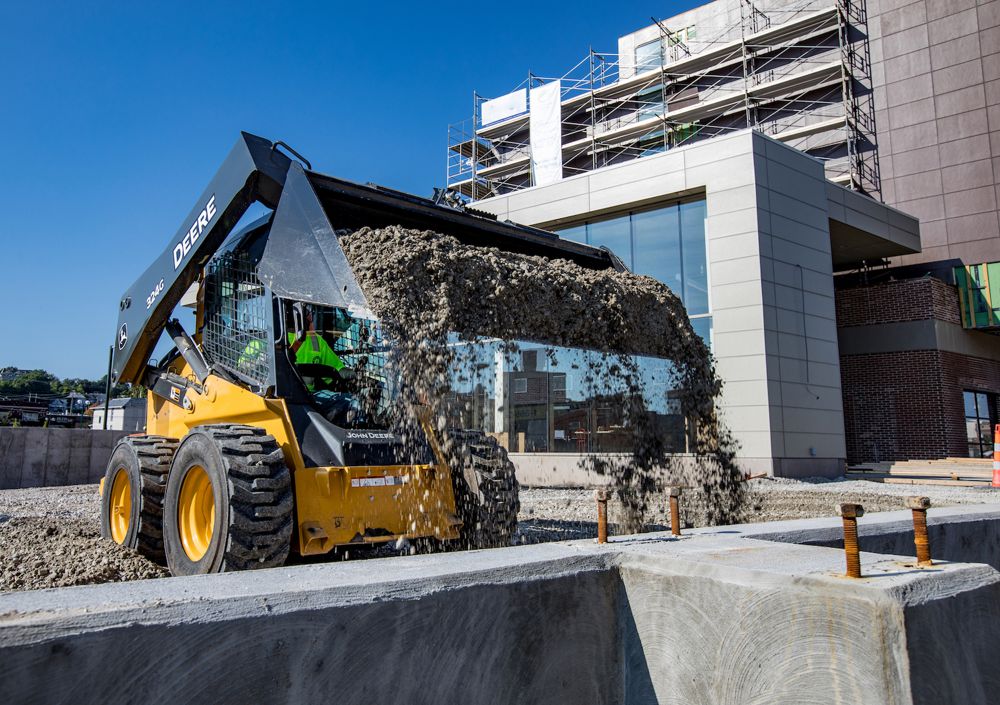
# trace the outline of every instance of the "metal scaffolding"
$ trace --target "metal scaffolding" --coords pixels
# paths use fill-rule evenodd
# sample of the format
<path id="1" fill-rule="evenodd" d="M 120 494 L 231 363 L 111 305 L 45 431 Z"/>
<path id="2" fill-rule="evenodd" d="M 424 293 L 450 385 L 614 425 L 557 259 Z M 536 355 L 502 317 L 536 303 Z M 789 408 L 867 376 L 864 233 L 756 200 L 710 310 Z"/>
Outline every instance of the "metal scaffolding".
<path id="1" fill-rule="evenodd" d="M 516 89 L 530 88 L 557 79 L 561 81 L 561 140 L 563 177 L 662 152 L 736 130 L 754 128 L 824 161 L 829 179 L 877 198 L 881 196 L 865 0 L 774 0 L 762 9 L 762 0 L 719 0 L 739 18 L 734 24 L 714 28 L 702 24 L 673 31 L 665 22 L 654 21 L 659 30 L 659 58 L 639 65 L 634 56 L 592 51 L 562 76 L 549 78 L 530 75 Z M 527 112 L 485 125 L 481 122 L 483 97 L 474 94 L 472 118 L 449 126 L 447 184 L 474 201 L 532 186 L 529 116 Z"/>

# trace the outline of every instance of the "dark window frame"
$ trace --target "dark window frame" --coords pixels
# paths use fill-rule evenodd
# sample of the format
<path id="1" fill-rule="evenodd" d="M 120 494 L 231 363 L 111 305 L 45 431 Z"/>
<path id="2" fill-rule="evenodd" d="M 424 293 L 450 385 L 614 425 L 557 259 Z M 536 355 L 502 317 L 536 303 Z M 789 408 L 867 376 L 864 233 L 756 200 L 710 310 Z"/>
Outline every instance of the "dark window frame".
<path id="1" fill-rule="evenodd" d="M 992 432 L 996 424 L 996 393 L 978 390 L 963 389 L 963 420 L 965 421 L 967 450 L 969 457 L 981 457 L 988 458 L 993 456 L 993 449 L 994 441 Z M 968 428 L 971 421 L 975 424 L 977 430 L 976 439 L 970 436 Z M 983 436 L 981 423 L 988 422 L 990 431 L 985 439 Z M 969 416 L 967 411 L 968 405 L 968 398 L 970 394 L 974 416 Z M 985 397 L 985 411 L 981 407 L 983 401 Z"/>

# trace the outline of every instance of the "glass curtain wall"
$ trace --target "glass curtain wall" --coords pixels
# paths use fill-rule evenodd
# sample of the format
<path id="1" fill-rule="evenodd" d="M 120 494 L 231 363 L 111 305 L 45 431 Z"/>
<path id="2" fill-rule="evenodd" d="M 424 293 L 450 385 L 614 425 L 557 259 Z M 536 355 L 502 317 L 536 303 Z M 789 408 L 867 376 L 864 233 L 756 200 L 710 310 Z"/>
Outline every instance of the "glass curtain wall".
<path id="1" fill-rule="evenodd" d="M 631 452 L 631 433 L 627 416 L 627 389 L 609 381 L 605 369 L 614 362 L 596 352 L 567 348 L 550 348 L 521 341 L 514 352 L 498 341 L 455 342 L 461 363 L 456 371 L 450 403 L 451 423 L 460 427 L 481 429 L 491 434 L 511 452 L 542 453 Z M 647 419 L 675 452 L 685 452 L 685 424 L 671 390 L 675 388 L 673 364 L 663 359 L 637 358 L 639 372 L 642 378 Z"/>
<path id="2" fill-rule="evenodd" d="M 598 353 L 519 342 L 514 353 L 497 340 L 471 343 L 454 341 L 461 363 L 455 373 L 451 405 L 452 423 L 464 428 L 479 428 L 491 434 L 512 453 L 546 453 L 631 452 L 631 434 L 626 417 L 626 391 L 615 387 L 602 372 L 609 362 Z M 612 249 L 633 272 L 657 278 L 671 288 L 684 302 L 695 330 L 710 345 L 712 321 L 710 311 L 705 239 L 705 200 L 697 200 L 638 210 L 613 217 L 594 220 L 559 231 L 560 237 Z M 676 388 L 673 364 L 655 358 L 637 358 L 644 384 L 648 422 L 658 428 L 672 450 L 683 453 L 686 449 L 685 424 L 672 390 Z"/>
<path id="3" fill-rule="evenodd" d="M 993 433 L 994 417 L 992 410 L 995 406 L 995 395 L 968 390 L 963 392 L 968 450 L 969 457 L 992 457 L 994 441 Z"/>
<path id="4" fill-rule="evenodd" d="M 695 331 L 711 346 L 711 324 L 705 231 L 706 203 L 704 199 L 639 210 L 610 218 L 598 219 L 557 231 L 561 237 L 596 246 L 607 246 L 635 273 L 651 276 L 667 285 L 683 302 Z"/>

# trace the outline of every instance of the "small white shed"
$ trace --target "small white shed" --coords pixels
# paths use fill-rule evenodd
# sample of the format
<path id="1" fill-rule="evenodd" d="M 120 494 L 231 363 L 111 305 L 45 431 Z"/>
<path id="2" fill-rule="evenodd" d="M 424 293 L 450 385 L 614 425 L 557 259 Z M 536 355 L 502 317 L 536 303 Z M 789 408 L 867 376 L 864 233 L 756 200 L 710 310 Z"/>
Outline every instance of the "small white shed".
<path id="1" fill-rule="evenodd" d="M 147 400 L 143 398 L 116 398 L 109 401 L 109 415 L 107 429 L 112 430 L 123 430 L 131 433 L 144 431 L 146 423 L 146 408 Z M 100 404 L 94 409 L 92 429 L 104 429 L 104 405 Z"/>

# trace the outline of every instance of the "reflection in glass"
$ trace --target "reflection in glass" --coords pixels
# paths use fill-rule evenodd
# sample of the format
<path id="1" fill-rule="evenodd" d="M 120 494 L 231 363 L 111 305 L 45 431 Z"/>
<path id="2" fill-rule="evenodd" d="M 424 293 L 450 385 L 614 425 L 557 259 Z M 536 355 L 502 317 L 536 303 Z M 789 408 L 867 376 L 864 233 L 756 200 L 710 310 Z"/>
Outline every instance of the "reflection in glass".
<path id="1" fill-rule="evenodd" d="M 450 422 L 458 427 L 482 429 L 494 437 L 511 452 L 585 453 L 590 452 L 631 452 L 634 420 L 627 417 L 628 394 L 620 378 L 607 374 L 614 361 L 595 352 L 568 348 L 547 349 L 534 344 L 520 343 L 517 352 L 508 352 L 499 341 L 469 342 L 455 341 L 458 360 L 453 380 L 453 392 L 449 401 Z M 684 452 L 686 448 L 685 424 L 676 399 L 675 370 L 669 361 L 652 358 L 635 358 L 645 404 L 645 419 L 667 443 L 671 452 Z"/>
<path id="2" fill-rule="evenodd" d="M 993 453 L 994 403 L 995 395 L 980 392 L 964 391 L 963 395 L 966 429 L 969 457 L 991 457 Z"/>
<path id="3" fill-rule="evenodd" d="M 704 316 L 710 312 L 707 258 L 705 239 L 706 201 L 698 200 L 637 211 L 617 217 L 595 220 L 558 231 L 561 237 L 598 246 L 608 246 L 635 273 L 653 277 L 667 285 L 683 302 L 690 316 Z M 692 324 L 708 343 L 711 321 L 696 323 L 693 318 Z"/>
<path id="4" fill-rule="evenodd" d="M 680 204 L 680 212 L 684 285 L 682 299 L 690 315 L 709 313 L 707 265 L 704 222 L 705 218 L 705 200 Z"/>
<path id="5" fill-rule="evenodd" d="M 691 318 L 690 321 L 692 327 L 695 333 L 711 348 L 712 316 L 703 316 L 696 318 Z"/>
<path id="6" fill-rule="evenodd" d="M 650 276 L 666 284 L 671 290 L 680 295 L 683 289 L 683 266 L 681 256 L 681 246 L 679 209 L 675 206 L 633 214 L 632 219 L 632 233 L 635 256 L 635 264 L 633 271 L 638 274 Z"/>
<path id="7" fill-rule="evenodd" d="M 587 240 L 587 227 L 585 224 L 567 228 L 558 232 L 560 237 L 580 243 L 586 244 Z"/>
<path id="8" fill-rule="evenodd" d="M 629 215 L 590 223 L 587 226 L 589 244 L 599 247 L 608 247 L 631 269 L 633 265 L 630 241 L 630 222 Z"/>

